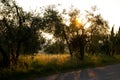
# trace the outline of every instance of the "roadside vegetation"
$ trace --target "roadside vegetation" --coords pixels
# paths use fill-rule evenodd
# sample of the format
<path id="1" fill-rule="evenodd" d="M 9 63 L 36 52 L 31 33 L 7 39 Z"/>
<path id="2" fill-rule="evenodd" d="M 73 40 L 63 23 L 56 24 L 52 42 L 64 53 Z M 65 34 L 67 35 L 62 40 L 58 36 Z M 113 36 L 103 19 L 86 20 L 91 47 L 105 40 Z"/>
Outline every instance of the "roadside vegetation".
<path id="1" fill-rule="evenodd" d="M 89 68 L 100 67 L 108 65 L 120 63 L 120 55 L 115 55 L 112 57 L 101 54 L 95 55 L 94 56 L 90 54 L 86 54 L 85 57 L 84 61 L 81 61 L 75 58 L 76 57 L 72 58 L 71 58 L 69 54 L 39 54 L 35 55 L 24 55 L 26 56 L 21 55 L 19 61 L 17 65 L 13 65 L 12 67 L 12 65 L 8 68 L 0 69 L 0 79 L 3 80 L 17 80 L 30 79 L 38 77 L 50 75 L 58 73 L 61 73 L 69 71 L 78 70 Z"/>

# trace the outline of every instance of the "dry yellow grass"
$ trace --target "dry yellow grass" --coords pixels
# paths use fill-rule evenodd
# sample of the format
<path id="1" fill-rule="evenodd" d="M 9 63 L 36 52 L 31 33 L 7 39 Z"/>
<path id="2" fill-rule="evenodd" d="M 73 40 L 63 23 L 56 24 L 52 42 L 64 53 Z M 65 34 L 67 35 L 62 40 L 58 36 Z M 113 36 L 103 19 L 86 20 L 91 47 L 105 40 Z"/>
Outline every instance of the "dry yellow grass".
<path id="1" fill-rule="evenodd" d="M 38 54 L 34 56 L 34 60 L 38 60 L 41 64 L 45 65 L 51 62 L 55 62 L 57 64 L 63 64 L 65 61 L 66 63 L 66 61 L 70 56 L 67 54 L 53 54 L 55 55 L 47 54 Z"/>
<path id="2" fill-rule="evenodd" d="M 29 63 L 34 61 L 38 61 L 41 65 L 47 65 L 49 63 L 53 62 L 57 64 L 57 65 L 61 65 L 69 59 L 70 59 L 70 55 L 68 54 L 53 54 L 55 55 L 51 54 L 37 54 L 35 55 L 28 55 L 24 56 L 22 55 L 20 56 L 20 60 L 27 62 L 29 62 Z"/>

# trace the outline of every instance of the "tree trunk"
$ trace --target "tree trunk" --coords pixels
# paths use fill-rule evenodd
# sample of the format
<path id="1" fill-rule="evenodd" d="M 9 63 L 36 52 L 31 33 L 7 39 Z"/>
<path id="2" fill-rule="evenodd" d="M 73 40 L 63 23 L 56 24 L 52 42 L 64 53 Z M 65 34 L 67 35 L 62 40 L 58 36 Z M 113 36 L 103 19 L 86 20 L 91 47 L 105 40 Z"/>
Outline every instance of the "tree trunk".
<path id="1" fill-rule="evenodd" d="M 85 40 L 84 29 L 82 29 L 82 33 L 81 37 L 82 37 L 80 48 L 80 50 L 81 60 L 84 60 L 85 48 Z"/>
<path id="2" fill-rule="evenodd" d="M 1 67 L 8 67 L 10 64 L 10 56 L 8 55 L 7 54 L 1 46 L 0 44 L 0 51 L 2 55 L 3 59 L 1 63 Z"/>
<path id="3" fill-rule="evenodd" d="M 66 41 L 68 46 L 69 52 L 72 58 L 73 54 L 72 52 L 71 45 L 69 43 L 68 39 L 65 33 L 65 30 L 63 30 L 64 37 Z"/>
<path id="4" fill-rule="evenodd" d="M 17 64 L 19 57 L 20 50 L 21 46 L 21 42 L 19 41 L 17 45 L 16 55 L 15 60 L 15 64 Z"/>
<path id="5" fill-rule="evenodd" d="M 84 45 L 82 45 L 81 44 L 80 49 L 81 60 L 84 60 L 84 56 L 85 52 L 84 49 Z"/>
<path id="6" fill-rule="evenodd" d="M 71 47 L 69 43 L 67 43 L 68 45 L 69 52 L 72 58 L 73 55 Z"/>

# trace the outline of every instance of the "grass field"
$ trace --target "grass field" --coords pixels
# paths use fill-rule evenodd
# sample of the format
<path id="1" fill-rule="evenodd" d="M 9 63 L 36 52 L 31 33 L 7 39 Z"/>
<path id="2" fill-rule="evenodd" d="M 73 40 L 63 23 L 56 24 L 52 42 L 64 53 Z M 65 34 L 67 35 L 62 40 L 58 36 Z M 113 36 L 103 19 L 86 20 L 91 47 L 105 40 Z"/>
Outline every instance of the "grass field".
<path id="1" fill-rule="evenodd" d="M 111 64 L 115 64 L 120 63 L 120 55 L 116 55 L 112 57 L 104 55 L 93 55 L 95 56 L 89 55 L 85 55 L 85 60 L 83 61 L 81 61 L 75 58 L 71 58 L 68 54 L 52 54 L 54 55 L 46 54 L 38 54 L 36 55 L 21 55 L 20 58 L 18 65 L 10 66 L 9 68 L 5 69 L 0 69 L 0 80 L 9 80 L 7 79 L 16 80 L 20 80 L 25 78 L 25 79 L 29 77 L 30 78 L 32 78 L 37 77 L 59 73 L 81 69 L 94 67 L 103 66 Z"/>

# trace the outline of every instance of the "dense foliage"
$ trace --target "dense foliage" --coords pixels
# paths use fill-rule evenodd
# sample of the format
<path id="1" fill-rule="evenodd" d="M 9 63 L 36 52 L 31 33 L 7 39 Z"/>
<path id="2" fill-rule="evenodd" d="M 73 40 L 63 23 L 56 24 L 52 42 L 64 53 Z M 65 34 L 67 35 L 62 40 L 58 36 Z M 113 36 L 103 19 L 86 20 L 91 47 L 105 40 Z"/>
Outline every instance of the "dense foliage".
<path id="1" fill-rule="evenodd" d="M 63 10 L 62 14 L 57 10 L 55 5 L 51 5 L 46 8 L 45 9 L 40 11 L 42 13 L 35 14 L 31 12 L 25 12 L 22 8 L 17 5 L 15 1 L 11 0 L 1 0 L 0 5 L 0 55 L 1 53 L 0 66 L 3 67 L 7 67 L 11 65 L 12 64 L 16 64 L 19 60 L 19 55 L 22 54 L 32 54 L 36 53 L 40 50 L 43 49 L 45 52 L 50 53 L 61 53 L 68 52 L 68 50 L 71 57 L 76 57 L 81 60 L 84 60 L 84 56 L 86 52 L 90 53 L 94 55 L 95 54 L 101 53 L 105 54 L 109 56 L 113 56 L 115 53 L 119 53 L 120 49 L 120 28 L 116 34 L 114 32 L 114 26 L 111 31 L 110 33 L 109 29 L 109 25 L 107 21 L 103 19 L 103 17 L 98 13 L 99 14 L 94 14 L 96 10 L 96 7 L 92 7 L 92 11 L 86 11 L 86 23 L 81 23 L 77 20 L 81 18 L 80 11 L 76 9 L 70 7 L 70 11 Z M 52 34 L 54 39 L 50 40 L 53 42 L 47 43 L 49 42 L 41 33 L 43 32 Z M 88 28 L 85 28 L 86 24 L 90 24 Z M 68 26 L 65 21 L 69 22 Z M 67 20 L 65 16 L 69 17 Z"/>

